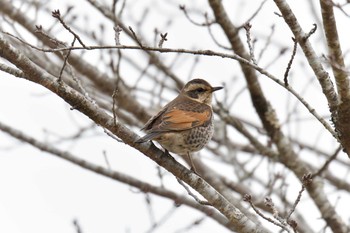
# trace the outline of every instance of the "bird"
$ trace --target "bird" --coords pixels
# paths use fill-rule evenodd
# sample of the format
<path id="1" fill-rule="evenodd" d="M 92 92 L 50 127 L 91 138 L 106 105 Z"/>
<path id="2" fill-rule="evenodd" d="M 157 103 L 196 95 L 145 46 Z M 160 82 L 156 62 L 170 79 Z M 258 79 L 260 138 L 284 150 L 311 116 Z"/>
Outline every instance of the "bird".
<path id="1" fill-rule="evenodd" d="M 220 90 L 224 87 L 213 87 L 206 81 L 202 79 L 192 79 L 183 87 L 177 97 L 164 106 L 157 114 L 150 118 L 141 130 L 145 131 L 146 135 L 136 140 L 136 143 L 143 143 L 151 140 L 159 143 L 164 148 L 166 153 L 171 152 L 180 155 L 188 157 L 192 171 L 198 174 L 192 160 L 191 153 L 201 150 L 209 141 L 212 137 L 214 132 L 213 120 L 212 101 L 213 92 Z"/>

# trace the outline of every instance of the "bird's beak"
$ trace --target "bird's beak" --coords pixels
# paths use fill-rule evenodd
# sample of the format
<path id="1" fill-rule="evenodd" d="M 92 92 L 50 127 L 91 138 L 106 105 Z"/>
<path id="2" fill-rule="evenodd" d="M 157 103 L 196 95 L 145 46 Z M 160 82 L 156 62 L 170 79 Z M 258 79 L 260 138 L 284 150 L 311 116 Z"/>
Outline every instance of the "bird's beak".
<path id="1" fill-rule="evenodd" d="M 212 92 L 216 92 L 215 91 L 223 89 L 225 87 L 220 86 L 218 87 L 214 87 L 212 88 Z"/>

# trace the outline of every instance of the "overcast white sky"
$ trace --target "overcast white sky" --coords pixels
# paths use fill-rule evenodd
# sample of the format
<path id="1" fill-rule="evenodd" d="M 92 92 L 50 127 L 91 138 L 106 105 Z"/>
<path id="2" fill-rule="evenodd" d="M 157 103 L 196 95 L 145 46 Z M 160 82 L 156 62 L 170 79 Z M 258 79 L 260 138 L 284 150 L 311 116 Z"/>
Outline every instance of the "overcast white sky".
<path id="1" fill-rule="evenodd" d="M 39 151 L 32 147 L 17 141 L 0 132 L 0 232 L 13 233 L 71 233 L 76 232 L 72 224 L 73 218 L 78 220 L 84 233 L 146 232 L 150 225 L 148 210 L 145 204 L 145 196 L 138 191 L 125 185 L 85 170 L 53 156 Z M 105 151 L 113 169 L 125 172 L 148 182 L 156 179 L 157 175 L 154 163 L 135 150 L 110 138 L 100 129 L 88 132 L 85 138 L 73 143 L 58 139 L 74 134 L 79 127 L 89 126 L 91 122 L 77 111 L 71 111 L 63 101 L 40 86 L 27 81 L 13 78 L 0 71 L 0 121 L 29 134 L 41 141 L 48 141 L 90 161 L 106 166 L 103 155 Z M 152 4 L 153 8 L 150 12 L 150 17 L 144 26 L 144 33 L 153 33 L 154 27 L 165 28 L 167 24 L 162 19 L 169 14 L 177 17 L 171 25 L 166 46 L 176 48 L 194 48 L 203 49 L 214 48 L 214 44 L 206 37 L 207 31 L 189 24 L 176 6 L 186 1 L 171 1 L 175 4 L 163 4 L 162 1 L 150 0 L 148 1 L 127 1 L 126 15 L 135 14 L 142 9 L 142 5 Z M 191 223 L 203 215 L 188 208 L 174 209 L 173 204 L 159 197 L 151 196 L 156 220 L 160 220 L 167 212 L 175 216 L 154 232 L 168 232 L 168 228 L 174 232 Z M 232 61 L 215 58 L 201 58 L 201 64 L 195 71 L 195 77 L 205 78 L 214 85 L 219 85 L 232 74 L 226 72 L 232 65 Z M 270 11 L 278 11 L 271 0 L 267 2 L 258 21 L 253 21 L 253 28 L 257 36 L 264 35 L 273 21 L 280 20 Z M 288 1 L 297 11 L 297 17 L 303 19 L 302 24 L 306 31 L 315 21 L 310 17 L 308 5 L 304 0 Z M 87 13 L 93 16 L 89 26 L 94 28 L 101 18 L 96 12 L 92 12 L 85 1 L 79 0 L 69 4 L 77 5 L 73 11 L 80 17 Z M 224 232 L 228 231 L 207 219 L 203 223 L 188 232 Z M 234 15 L 233 20 L 245 21 L 244 13 L 249 12 L 249 4 L 256 1 L 249 0 L 241 5 L 242 11 L 236 4 L 229 8 Z M 247 102 L 238 102 L 237 107 L 242 113 L 247 112 L 246 119 L 257 120 L 256 116 L 251 116 L 250 111 L 245 105 L 251 105 Z M 40 16 L 36 24 L 40 24 L 45 28 L 50 27 L 53 20 L 49 15 Z M 311 103 L 322 113 L 326 113 L 323 99 L 310 98 Z M 48 5 L 48 9 L 65 9 L 65 1 L 52 0 Z M 170 174 L 165 176 L 168 185 L 176 190 L 183 189 Z M 268 95 L 276 97 L 275 90 L 280 90 L 271 82 L 266 82 L 263 87 L 272 88 Z M 111 28 L 106 28 L 106 43 L 113 44 L 113 32 Z M 177 74 L 186 82 L 189 71 L 184 64 L 184 70 L 177 70 Z M 281 76 L 285 68 L 272 68 L 271 72 Z M 271 100 L 278 106 L 286 103 L 282 97 Z M 350 19 L 344 18 L 338 27 L 347 27 Z M 286 27 L 279 26 L 278 31 L 287 33 L 290 39 L 291 34 Z M 176 216 L 188 215 L 185 222 L 178 223 Z M 341 41 L 350 41 L 350 34 L 341 34 Z M 202 1 L 194 1 L 194 5 L 206 7 Z M 350 204 L 349 200 L 342 200 L 346 209 Z M 290 44 L 283 36 L 279 43 Z M 34 11 L 28 11 L 27 16 L 34 18 Z M 317 140 L 317 144 L 327 141 L 326 137 Z M 277 113 L 285 116 L 287 107 Z M 218 94 L 218 99 L 223 98 L 223 94 Z M 241 86 L 231 92 L 238 92 Z M 122 35 L 121 40 L 129 41 Z M 222 43 L 226 42 L 225 38 L 221 37 Z M 315 224 L 322 224 L 315 219 Z M 162 55 L 166 60 L 168 55 Z M 308 91 L 307 96 L 313 96 Z M 308 72 L 305 76 L 312 75 Z M 336 200 L 336 196 L 330 198 Z"/>

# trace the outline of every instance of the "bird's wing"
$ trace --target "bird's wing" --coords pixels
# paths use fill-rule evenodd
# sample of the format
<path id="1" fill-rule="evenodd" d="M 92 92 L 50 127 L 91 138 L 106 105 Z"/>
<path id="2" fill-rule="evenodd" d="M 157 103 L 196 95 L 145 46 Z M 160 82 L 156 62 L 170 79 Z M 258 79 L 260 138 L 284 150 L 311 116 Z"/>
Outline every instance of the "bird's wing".
<path id="1" fill-rule="evenodd" d="M 167 106 L 165 106 L 162 110 L 152 117 L 147 121 L 143 128 L 140 129 L 143 130 L 148 131 L 150 130 L 155 126 L 159 124 L 158 122 L 161 120 L 162 113 L 163 114 L 166 112 L 167 108 Z"/>
<path id="2" fill-rule="evenodd" d="M 210 106 L 203 104 L 198 103 L 194 101 L 193 102 L 187 101 L 181 101 L 181 96 L 177 97 L 178 101 L 172 101 L 167 105 L 157 114 L 150 119 L 145 125 L 142 129 L 148 133 L 145 136 L 137 140 L 136 142 L 141 143 L 150 140 L 152 140 L 162 134 L 168 132 L 180 131 L 190 129 L 199 126 L 204 126 L 210 123 L 212 116 L 212 111 Z M 191 108 L 191 111 L 187 110 Z"/>
<path id="3" fill-rule="evenodd" d="M 188 111 L 176 108 L 174 108 L 165 112 L 162 118 L 162 123 L 157 127 L 159 131 L 178 131 L 190 129 L 199 126 L 208 124 L 211 121 L 212 113 L 211 109 L 208 105 L 206 108 L 201 111 L 196 112 L 192 111 Z"/>

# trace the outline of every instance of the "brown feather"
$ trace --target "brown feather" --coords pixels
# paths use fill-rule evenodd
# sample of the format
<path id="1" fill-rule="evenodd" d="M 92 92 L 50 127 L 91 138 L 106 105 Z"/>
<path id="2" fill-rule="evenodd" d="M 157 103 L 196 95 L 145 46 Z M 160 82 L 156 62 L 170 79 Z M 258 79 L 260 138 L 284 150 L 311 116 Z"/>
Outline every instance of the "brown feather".
<path id="1" fill-rule="evenodd" d="M 173 109 L 165 113 L 163 117 L 163 122 L 159 127 L 160 129 L 165 130 L 172 130 L 176 131 L 181 130 L 191 129 L 191 128 L 203 125 L 211 119 L 211 111 L 209 107 L 206 111 L 200 112 L 193 112 L 176 109 Z"/>
<path id="2" fill-rule="evenodd" d="M 212 111 L 210 106 L 205 104 L 200 103 L 180 94 L 179 96 L 169 103 L 157 114 L 148 121 L 142 129 L 149 133 L 154 132 L 159 132 L 180 131 L 207 124 L 210 122 L 212 115 Z M 189 108 L 192 111 L 188 111 Z"/>

